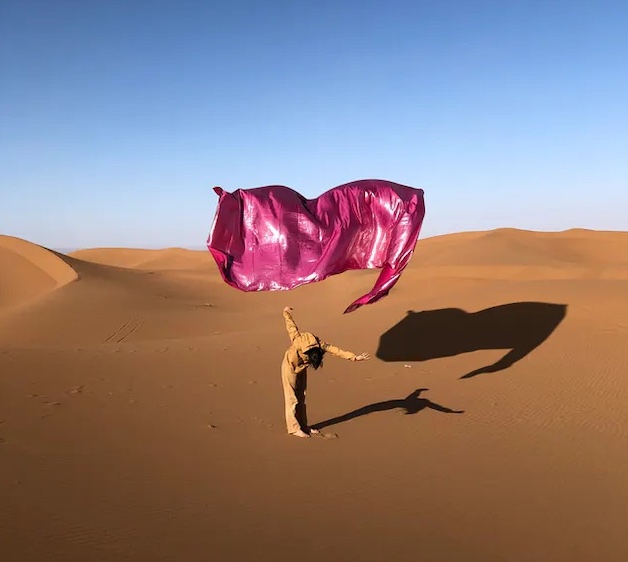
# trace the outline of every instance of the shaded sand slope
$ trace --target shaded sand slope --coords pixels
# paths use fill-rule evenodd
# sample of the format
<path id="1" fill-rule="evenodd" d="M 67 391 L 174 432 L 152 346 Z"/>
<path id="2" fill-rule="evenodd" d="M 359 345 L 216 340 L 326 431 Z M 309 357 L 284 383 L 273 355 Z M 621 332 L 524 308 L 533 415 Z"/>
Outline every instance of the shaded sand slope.
<path id="1" fill-rule="evenodd" d="M 212 328 L 207 315 L 221 317 L 222 304 L 228 303 L 235 295 L 229 292 L 216 300 L 212 290 L 219 280 L 210 271 L 169 270 L 157 271 L 137 270 L 94 263 L 63 255 L 63 265 L 79 274 L 79 281 L 59 289 L 45 299 L 33 302 L 28 306 L 0 314 L 0 344 L 27 346 L 97 345 L 128 340 L 181 338 L 210 333 Z"/>
<path id="2" fill-rule="evenodd" d="M 18 306 L 41 297 L 53 290 L 77 279 L 77 273 L 53 252 L 35 244 L 13 237 L 0 235 L 0 312 L 4 309 Z"/>
<path id="3" fill-rule="evenodd" d="M 303 562 L 460 561 L 505 562 L 623 562 L 628 559 L 628 540 L 625 529 L 628 482 L 625 445 L 628 434 L 628 278 L 603 274 L 624 263 L 625 254 L 584 252 L 602 236 L 615 249 L 625 242 L 625 233 L 558 233 L 495 232 L 428 239 L 387 299 L 342 316 L 346 304 L 370 288 L 378 272 L 353 272 L 289 292 L 243 294 L 223 284 L 214 270 L 134 270 L 66 258 L 81 279 L 0 317 L 0 547 L 7 560 L 65 562 L 253 560 L 263 562 L 293 559 Z M 309 420 L 340 438 L 300 440 L 285 435 L 279 366 L 287 341 L 280 309 L 294 305 L 297 324 L 344 348 L 380 355 L 361 365 L 327 357 L 323 369 L 308 375 Z M 505 277 L 503 260 L 513 255 L 513 236 L 526 244 L 511 278 Z M 449 264 L 469 260 L 448 277 L 428 263 L 449 253 Z M 546 248 L 554 237 L 581 256 L 575 262 Z M 524 271 L 539 263 L 568 273 L 548 279 Z"/>

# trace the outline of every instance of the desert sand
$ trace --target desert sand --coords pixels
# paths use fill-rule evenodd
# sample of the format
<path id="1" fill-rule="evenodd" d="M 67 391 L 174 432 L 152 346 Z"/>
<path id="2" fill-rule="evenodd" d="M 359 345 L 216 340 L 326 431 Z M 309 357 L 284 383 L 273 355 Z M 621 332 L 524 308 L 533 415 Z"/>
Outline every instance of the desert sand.
<path id="1" fill-rule="evenodd" d="M 628 549 L 628 233 L 575 230 L 555 233 L 503 229 L 420 239 L 411 263 L 387 298 L 343 316 L 344 307 L 372 286 L 378 271 L 350 272 L 288 292 L 242 293 L 223 283 L 208 251 L 94 249 L 63 255 L 16 238 L 0 237 L 0 552 L 6 562 L 166 561 L 429 562 L 625 562 Z M 291 305 L 298 325 L 343 348 L 374 355 L 368 363 L 352 363 L 328 356 L 323 369 L 310 374 L 308 396 L 309 421 L 339 437 L 298 439 L 285 434 L 279 365 L 288 342 L 281 311 Z"/>

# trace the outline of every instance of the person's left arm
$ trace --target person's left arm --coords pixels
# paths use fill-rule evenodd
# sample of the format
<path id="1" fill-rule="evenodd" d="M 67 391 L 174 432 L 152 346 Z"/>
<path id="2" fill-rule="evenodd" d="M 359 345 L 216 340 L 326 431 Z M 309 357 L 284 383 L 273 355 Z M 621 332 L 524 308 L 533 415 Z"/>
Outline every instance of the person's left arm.
<path id="1" fill-rule="evenodd" d="M 371 358 L 368 353 L 362 353 L 358 355 L 352 352 L 344 350 L 327 342 L 321 341 L 321 347 L 324 351 L 340 358 L 352 361 L 363 361 Z"/>

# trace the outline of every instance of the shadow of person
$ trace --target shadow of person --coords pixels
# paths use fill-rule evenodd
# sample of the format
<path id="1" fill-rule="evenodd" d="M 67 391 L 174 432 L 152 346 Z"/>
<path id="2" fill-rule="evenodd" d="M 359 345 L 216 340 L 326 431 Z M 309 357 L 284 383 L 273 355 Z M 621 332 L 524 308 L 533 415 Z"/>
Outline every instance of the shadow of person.
<path id="1" fill-rule="evenodd" d="M 403 399 L 391 400 L 371 404 L 345 414 L 318 423 L 312 426 L 315 429 L 320 429 L 348 421 L 366 415 L 377 412 L 399 409 L 404 410 L 404 415 L 413 415 L 427 408 L 446 413 L 450 413 L 461 414 L 465 411 L 457 411 L 435 403 L 425 398 L 421 398 L 420 394 L 428 389 L 422 388 L 414 391 L 409 395 Z"/>
<path id="2" fill-rule="evenodd" d="M 549 337 L 566 316 L 567 305 L 538 302 L 520 302 L 501 305 L 471 313 L 455 308 L 417 312 L 409 311 L 403 319 L 380 337 L 376 357 L 384 361 L 422 361 L 453 356 L 479 350 L 509 349 L 508 353 L 496 362 L 465 374 L 460 378 L 470 378 L 480 374 L 499 371 L 509 367 L 530 353 Z"/>

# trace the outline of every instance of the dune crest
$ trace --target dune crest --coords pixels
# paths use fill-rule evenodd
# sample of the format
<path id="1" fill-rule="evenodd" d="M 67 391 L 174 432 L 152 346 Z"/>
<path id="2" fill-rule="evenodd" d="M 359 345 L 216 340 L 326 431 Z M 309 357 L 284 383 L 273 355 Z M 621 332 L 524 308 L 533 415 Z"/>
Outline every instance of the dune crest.
<path id="1" fill-rule="evenodd" d="M 198 251 L 179 248 L 155 249 L 109 248 L 96 248 L 79 250 L 70 254 L 74 258 L 99 264 L 133 269 L 172 270 L 185 270 L 205 268 L 212 265 L 210 253 L 203 251 Z"/>
<path id="2" fill-rule="evenodd" d="M 420 275 L 430 277 L 470 277 L 490 279 L 570 279 L 587 277 L 624 279 L 628 278 L 628 232 L 609 232 L 574 229 L 561 232 L 541 232 L 507 228 L 489 231 L 450 234 L 419 240 L 410 268 Z"/>
<path id="3" fill-rule="evenodd" d="M 22 305 L 37 299 L 52 291 L 77 279 L 78 275 L 76 271 L 53 252 L 43 247 L 15 237 L 0 235 L 0 311 Z"/>

